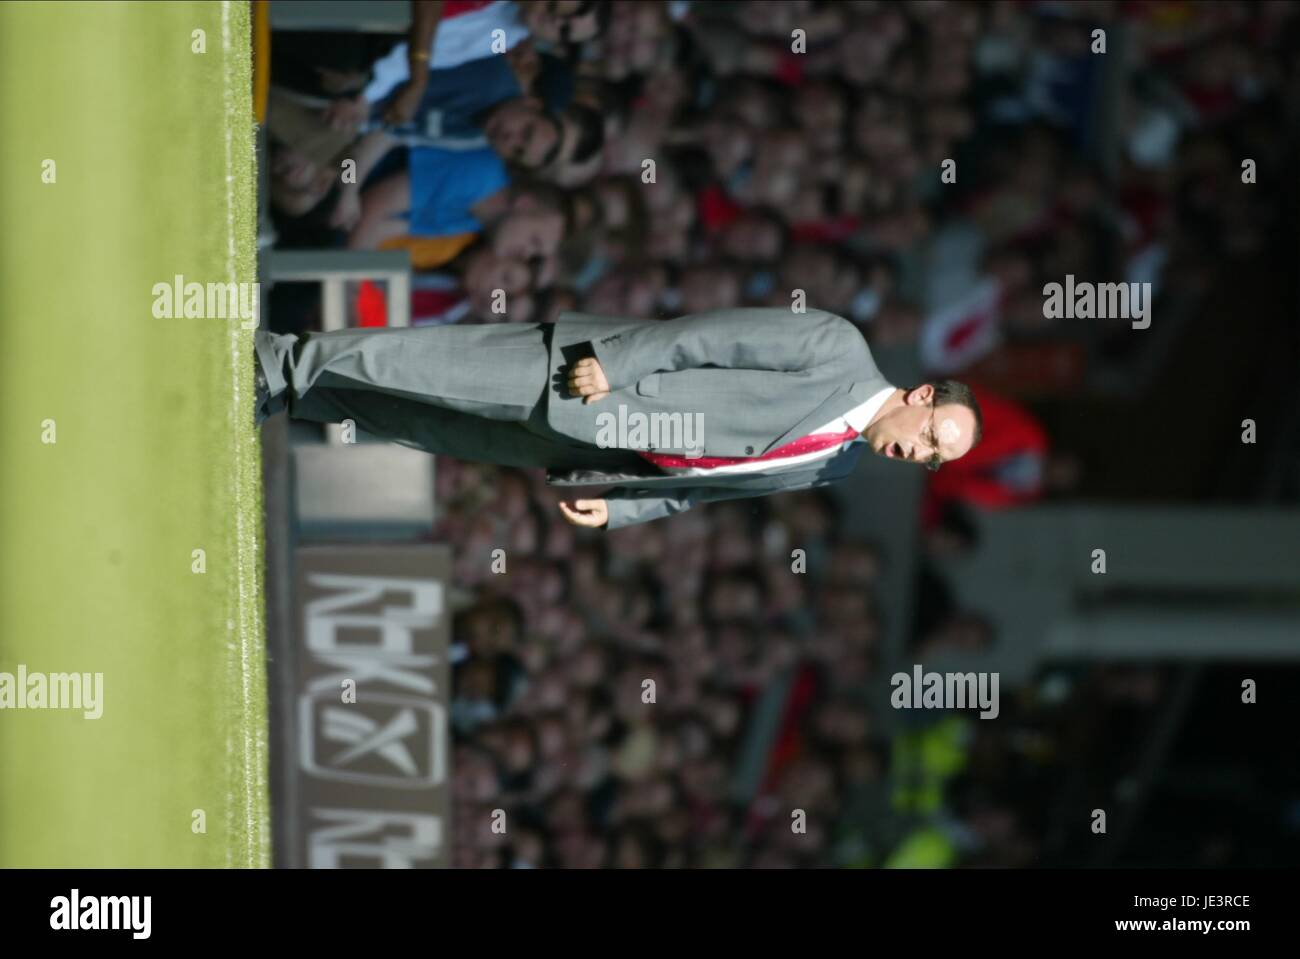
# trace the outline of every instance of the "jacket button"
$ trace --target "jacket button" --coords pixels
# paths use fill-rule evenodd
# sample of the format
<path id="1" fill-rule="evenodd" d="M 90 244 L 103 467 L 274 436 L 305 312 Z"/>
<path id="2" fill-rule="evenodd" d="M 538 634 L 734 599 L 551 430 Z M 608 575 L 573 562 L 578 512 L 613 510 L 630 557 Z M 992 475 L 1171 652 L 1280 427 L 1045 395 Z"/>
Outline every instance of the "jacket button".
<path id="1" fill-rule="evenodd" d="M 753 446 L 745 446 L 745 455 L 752 455 L 754 451 Z"/>

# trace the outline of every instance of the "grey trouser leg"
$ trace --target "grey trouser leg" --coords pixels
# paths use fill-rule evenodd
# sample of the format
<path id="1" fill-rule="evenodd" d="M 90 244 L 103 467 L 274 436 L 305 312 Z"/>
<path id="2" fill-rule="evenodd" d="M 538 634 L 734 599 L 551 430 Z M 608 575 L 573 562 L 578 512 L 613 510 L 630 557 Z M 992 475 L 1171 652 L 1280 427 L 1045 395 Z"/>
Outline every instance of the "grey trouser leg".
<path id="1" fill-rule="evenodd" d="M 350 418 L 359 428 L 378 437 L 428 452 L 473 462 L 520 468 L 575 469 L 621 469 L 636 465 L 638 458 L 626 451 L 579 445 L 548 428 L 544 422 L 544 408 L 539 406 L 529 423 L 485 418 L 374 391 L 343 389 L 318 386 L 293 403 L 294 418 L 336 423 Z"/>
<path id="2" fill-rule="evenodd" d="M 348 330 L 292 336 L 257 332 L 257 355 L 266 373 L 273 404 L 283 392 L 291 415 L 297 415 L 295 406 L 318 387 L 377 392 L 493 420 L 522 421 L 530 418 L 543 396 L 550 371 L 545 328 L 540 324 L 501 324 Z"/>
<path id="3" fill-rule="evenodd" d="M 633 453 L 580 444 L 552 430 L 546 422 L 545 391 L 550 370 L 544 327 L 530 324 L 499 324 L 464 327 L 434 327 L 317 333 L 302 337 L 257 332 L 255 340 L 259 361 L 267 377 L 273 413 L 285 405 L 293 418 L 332 423 L 351 419 L 360 429 L 386 440 L 468 461 L 523 468 L 576 469 L 627 468 L 640 463 Z"/>

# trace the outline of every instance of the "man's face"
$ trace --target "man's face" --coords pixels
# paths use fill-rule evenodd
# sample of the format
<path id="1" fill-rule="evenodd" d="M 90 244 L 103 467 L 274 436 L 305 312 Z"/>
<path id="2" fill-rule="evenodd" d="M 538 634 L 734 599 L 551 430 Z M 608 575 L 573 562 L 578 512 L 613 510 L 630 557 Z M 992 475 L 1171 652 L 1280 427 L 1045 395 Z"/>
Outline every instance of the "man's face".
<path id="1" fill-rule="evenodd" d="M 556 121 L 544 112 L 541 102 L 534 98 L 520 97 L 507 102 L 492 113 L 485 125 L 485 134 L 492 149 L 503 159 L 529 169 L 541 168 L 557 148 L 561 133 Z"/>
<path id="2" fill-rule="evenodd" d="M 947 404 L 932 408 L 930 404 L 934 390 L 927 384 L 907 392 L 902 405 L 877 418 L 862 434 L 875 453 L 887 458 L 925 464 L 937 455 L 940 461 L 949 462 L 965 455 L 973 445 L 975 421 L 973 412 L 965 406 Z"/>
<path id="3" fill-rule="evenodd" d="M 594 38 L 599 30 L 596 3 L 583 0 L 536 0 L 519 5 L 521 19 L 528 28 L 531 35 L 551 43 L 580 43 Z"/>

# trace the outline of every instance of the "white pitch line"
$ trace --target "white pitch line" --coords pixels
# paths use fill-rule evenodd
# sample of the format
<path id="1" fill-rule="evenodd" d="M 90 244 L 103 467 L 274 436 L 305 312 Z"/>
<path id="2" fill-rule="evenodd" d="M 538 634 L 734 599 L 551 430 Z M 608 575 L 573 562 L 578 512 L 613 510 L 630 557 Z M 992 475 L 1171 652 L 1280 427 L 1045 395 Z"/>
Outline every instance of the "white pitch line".
<path id="1" fill-rule="evenodd" d="M 235 570 L 237 594 L 237 629 L 239 636 L 239 659 L 227 659 L 229 669 L 239 671 L 242 705 L 240 728 L 242 743 L 236 737 L 228 746 L 228 767 L 242 760 L 244 794 L 242 798 L 245 833 L 242 866 L 253 867 L 264 865 L 259 860 L 261 821 L 258 784 L 260 780 L 260 734 L 249 728 L 247 718 L 253 711 L 250 671 L 252 655 L 251 637 L 257 626 L 248 580 L 249 571 L 256 559 L 256 541 L 249 542 L 244 510 L 240 508 L 243 491 L 241 484 L 246 467 L 243 443 L 234 443 L 233 499 L 236 505 L 236 529 Z M 223 57 L 223 88 L 226 197 L 227 274 L 229 282 L 238 282 L 236 263 L 233 134 L 236 98 L 233 86 L 233 64 L 230 22 L 231 0 L 222 0 L 221 24 Z M 230 409 L 230 424 L 235 432 L 247 428 L 240 372 L 244 361 L 239 325 L 237 321 L 232 330 L 232 405 Z M 232 844 L 227 843 L 227 866 L 234 865 Z M 230 747 L 242 747 L 242 757 L 229 756 Z M 235 809 L 240 797 L 228 795 L 229 807 Z"/>

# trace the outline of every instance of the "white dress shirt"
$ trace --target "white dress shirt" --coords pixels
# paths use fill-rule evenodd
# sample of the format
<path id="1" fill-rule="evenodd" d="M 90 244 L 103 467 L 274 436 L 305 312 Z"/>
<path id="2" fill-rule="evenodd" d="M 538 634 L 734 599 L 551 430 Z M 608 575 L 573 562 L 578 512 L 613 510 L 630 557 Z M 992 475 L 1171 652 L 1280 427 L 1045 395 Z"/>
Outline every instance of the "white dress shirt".
<path id="1" fill-rule="evenodd" d="M 881 390 L 864 402 L 818 429 L 811 431 L 809 435 L 824 433 L 843 433 L 850 429 L 855 430 L 859 436 L 838 446 L 788 457 L 771 458 L 708 468 L 693 467 L 663 468 L 668 474 L 682 476 L 706 476 L 740 474 L 759 472 L 774 467 L 786 468 L 830 458 L 857 442 L 862 442 L 861 432 L 867 427 L 886 401 L 895 391 L 895 387 L 890 386 Z"/>

